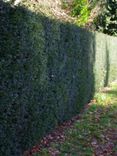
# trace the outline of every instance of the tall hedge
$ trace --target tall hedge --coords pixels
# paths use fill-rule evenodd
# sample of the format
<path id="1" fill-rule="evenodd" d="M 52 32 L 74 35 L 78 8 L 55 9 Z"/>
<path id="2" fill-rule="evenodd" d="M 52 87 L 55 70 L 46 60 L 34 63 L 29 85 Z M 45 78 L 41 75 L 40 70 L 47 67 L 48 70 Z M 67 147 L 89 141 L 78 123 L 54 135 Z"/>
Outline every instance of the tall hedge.
<path id="1" fill-rule="evenodd" d="M 54 20 L 48 18 L 43 15 L 34 12 L 30 10 L 33 6 L 30 1 L 29 9 L 23 6 L 17 7 L 12 7 L 8 4 L 4 3 L 0 0 L 0 76 L 0 149 L 1 147 L 0 156 L 22 156 L 23 151 L 31 147 L 41 139 L 45 135 L 53 129 L 60 123 L 71 118 L 72 116 L 77 114 L 83 107 L 93 96 L 95 90 L 108 84 L 108 82 L 117 78 L 117 49 L 116 45 L 117 39 L 106 35 L 88 32 L 74 25 L 68 23 L 64 23 Z"/>

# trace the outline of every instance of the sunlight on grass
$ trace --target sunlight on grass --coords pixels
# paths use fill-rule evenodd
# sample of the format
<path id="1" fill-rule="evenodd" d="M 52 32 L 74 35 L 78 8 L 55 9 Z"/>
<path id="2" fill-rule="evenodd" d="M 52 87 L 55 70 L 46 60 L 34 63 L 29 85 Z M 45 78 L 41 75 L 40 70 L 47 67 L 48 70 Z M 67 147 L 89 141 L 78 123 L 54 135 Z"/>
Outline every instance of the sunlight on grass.
<path id="1" fill-rule="evenodd" d="M 66 138 L 64 142 L 62 143 L 52 143 L 50 148 L 47 149 L 43 149 L 41 153 L 37 153 L 33 155 L 36 156 L 50 156 L 55 153 L 56 153 L 57 151 L 59 156 L 85 156 L 100 155 L 104 153 L 108 155 L 113 155 L 117 154 L 117 84 L 112 84 L 109 90 L 102 92 L 96 94 L 94 98 L 93 102 L 88 109 L 87 108 L 83 114 L 82 113 L 82 118 L 78 121 L 75 124 L 73 128 L 68 130 L 66 133 Z"/>

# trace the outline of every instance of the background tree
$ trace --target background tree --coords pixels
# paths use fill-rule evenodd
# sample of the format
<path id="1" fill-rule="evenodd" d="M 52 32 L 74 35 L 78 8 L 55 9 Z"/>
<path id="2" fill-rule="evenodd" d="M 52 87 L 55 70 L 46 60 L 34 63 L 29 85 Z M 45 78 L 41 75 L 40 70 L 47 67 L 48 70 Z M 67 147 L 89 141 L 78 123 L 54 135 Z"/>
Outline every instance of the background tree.
<path id="1" fill-rule="evenodd" d="M 105 3 L 105 8 L 103 12 L 100 16 L 98 16 L 94 23 L 95 23 L 96 29 L 97 30 L 107 34 L 117 36 L 117 0 L 106 0 Z"/>

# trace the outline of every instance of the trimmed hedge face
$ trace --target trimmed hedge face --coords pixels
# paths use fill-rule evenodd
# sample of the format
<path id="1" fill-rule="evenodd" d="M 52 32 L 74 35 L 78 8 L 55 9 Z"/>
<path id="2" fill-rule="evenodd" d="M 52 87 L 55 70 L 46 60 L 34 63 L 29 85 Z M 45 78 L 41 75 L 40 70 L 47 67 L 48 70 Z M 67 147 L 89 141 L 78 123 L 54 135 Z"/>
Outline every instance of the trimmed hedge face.
<path id="1" fill-rule="evenodd" d="M 117 75 L 117 48 L 116 46 L 117 38 L 110 37 L 102 34 L 88 32 L 68 23 L 60 23 L 59 21 L 55 21 L 22 7 L 11 8 L 7 3 L 0 2 L 1 9 L 0 16 L 0 123 L 0 139 L 1 155 L 8 156 L 22 155 L 22 152 L 36 143 L 41 138 L 54 128 L 55 126 L 64 121 L 69 119 L 74 115 L 78 113 L 85 103 L 86 104 L 93 96 L 95 90 L 108 84 L 108 82 L 114 80 Z"/>

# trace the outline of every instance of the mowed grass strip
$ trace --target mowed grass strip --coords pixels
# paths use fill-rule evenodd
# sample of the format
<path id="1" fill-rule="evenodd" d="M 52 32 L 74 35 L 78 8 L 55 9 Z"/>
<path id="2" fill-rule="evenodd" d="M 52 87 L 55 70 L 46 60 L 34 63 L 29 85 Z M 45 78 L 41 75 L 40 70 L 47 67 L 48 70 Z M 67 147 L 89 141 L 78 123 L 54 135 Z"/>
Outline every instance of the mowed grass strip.
<path id="1" fill-rule="evenodd" d="M 111 84 L 109 88 L 105 88 L 102 92 L 96 94 L 94 99 L 89 108 L 84 111 L 80 120 L 79 120 L 74 124 L 73 128 L 67 129 L 65 135 L 65 139 L 62 143 L 58 142 L 54 142 L 47 148 L 42 149 L 41 153 L 36 153 L 32 155 L 35 156 L 116 156 L 117 154 L 117 83 L 113 83 L 115 84 Z"/>

